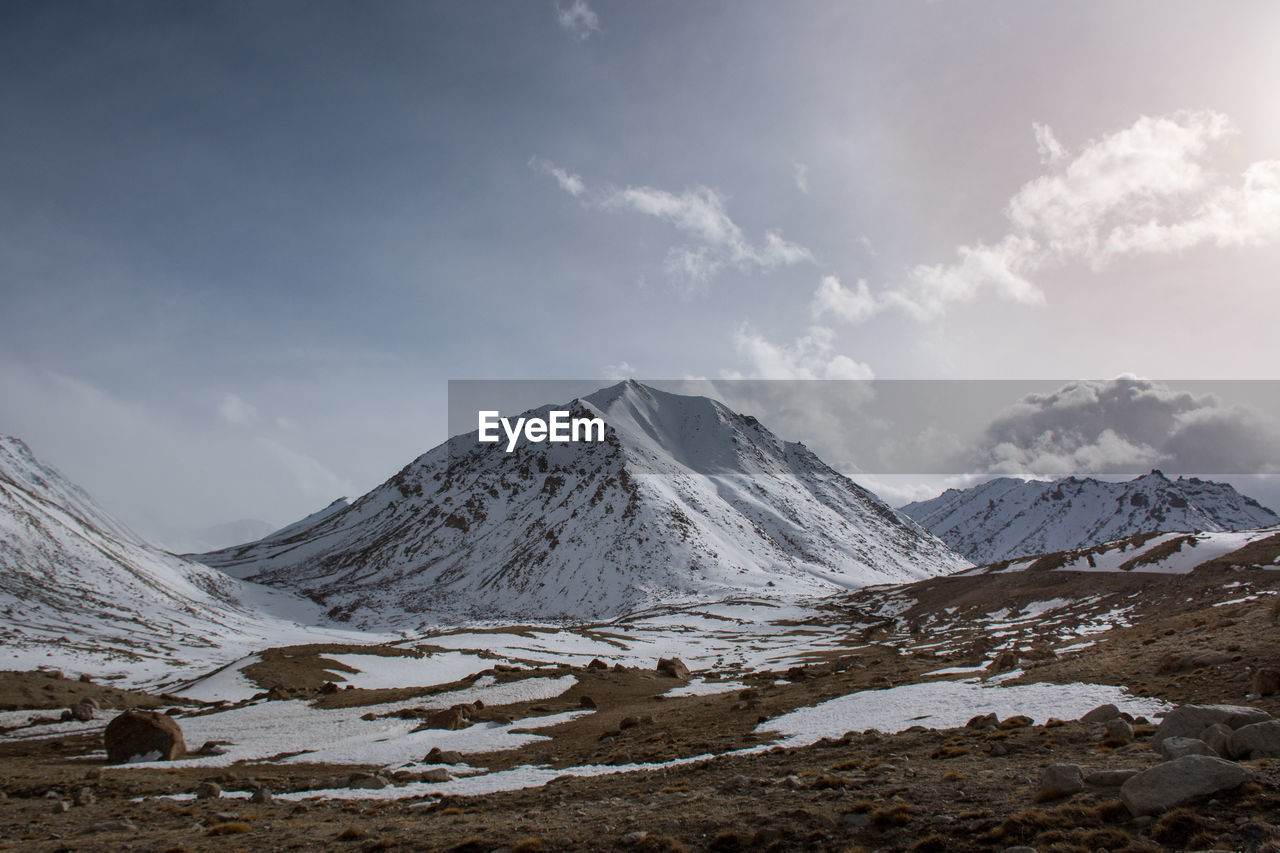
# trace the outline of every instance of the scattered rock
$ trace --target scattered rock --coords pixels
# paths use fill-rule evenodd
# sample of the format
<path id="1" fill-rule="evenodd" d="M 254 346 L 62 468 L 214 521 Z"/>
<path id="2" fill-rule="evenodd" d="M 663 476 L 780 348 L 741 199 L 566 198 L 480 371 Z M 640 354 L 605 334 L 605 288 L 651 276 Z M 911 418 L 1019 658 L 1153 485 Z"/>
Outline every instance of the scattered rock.
<path id="1" fill-rule="evenodd" d="M 593 658 L 587 665 L 586 669 L 599 670 L 607 670 L 609 665 L 602 661 L 598 658 Z"/>
<path id="2" fill-rule="evenodd" d="M 273 800 L 272 792 L 266 787 L 258 787 L 252 794 L 250 798 L 250 803 L 260 804 L 271 803 Z"/>
<path id="3" fill-rule="evenodd" d="M 639 718 L 635 716 L 626 716 L 619 723 L 619 729 L 624 730 L 639 726 L 641 722 Z"/>
<path id="4" fill-rule="evenodd" d="M 73 719 L 84 722 L 94 720 L 98 707 L 98 703 L 91 698 L 86 697 L 71 706 L 69 710 Z"/>
<path id="5" fill-rule="evenodd" d="M 999 719 L 996 713 L 992 712 L 987 714 L 974 716 L 967 723 L 965 727 L 975 729 L 992 729 L 998 727 L 999 723 Z"/>
<path id="6" fill-rule="evenodd" d="M 459 730 L 469 727 L 471 723 L 468 714 L 460 707 L 456 706 L 450 709 L 433 711 L 429 713 L 423 723 L 418 726 L 418 730 L 427 729 Z"/>
<path id="7" fill-rule="evenodd" d="M 81 807 L 91 805 L 96 802 L 96 796 L 93 790 L 87 787 L 81 787 L 76 792 L 74 796 L 74 804 Z"/>
<path id="8" fill-rule="evenodd" d="M 1262 758 L 1280 757 L 1280 721 L 1270 720 L 1241 727 L 1232 733 L 1228 742 L 1227 749 L 1232 757 L 1253 759 Z"/>
<path id="9" fill-rule="evenodd" d="M 1097 723 L 1106 722 L 1120 717 L 1120 713 L 1118 707 L 1113 704 L 1104 704 L 1090 711 L 1081 717 L 1080 721 L 1086 723 Z"/>
<path id="10" fill-rule="evenodd" d="M 211 799 L 219 799 L 222 795 L 222 789 L 219 784 L 211 780 L 207 780 L 200 783 L 195 790 L 195 797 L 200 800 Z"/>
<path id="11" fill-rule="evenodd" d="M 1135 775 L 1121 786 L 1120 799 L 1134 816 L 1140 816 L 1156 814 L 1199 798 L 1234 788 L 1251 778 L 1252 774 L 1236 763 L 1219 758 L 1201 755 L 1188 755 L 1177 759 L 1157 765 Z"/>
<path id="12" fill-rule="evenodd" d="M 785 677 L 788 681 L 795 682 L 802 681 L 808 679 L 809 675 L 808 671 L 803 666 L 795 666 L 788 669 Z"/>
<path id="13" fill-rule="evenodd" d="M 1251 684 L 1251 693 L 1260 696 L 1268 696 L 1280 692 L 1280 670 L 1268 667 L 1259 669 L 1253 676 Z"/>
<path id="14" fill-rule="evenodd" d="M 1228 743 L 1233 732 L 1231 728 L 1220 722 L 1207 728 L 1201 735 L 1201 739 L 1206 742 L 1215 755 L 1226 756 L 1230 755 Z"/>
<path id="15" fill-rule="evenodd" d="M 292 699 L 292 693 L 281 685 L 275 685 L 268 690 L 266 698 L 270 701 L 282 701 Z"/>
<path id="16" fill-rule="evenodd" d="M 1009 649 L 1001 652 L 988 664 L 987 669 L 993 672 L 1000 672 L 1012 670 L 1017 668 L 1019 659 L 1017 654 Z"/>
<path id="17" fill-rule="evenodd" d="M 104 821 L 92 824 L 87 830 L 87 834 L 93 834 L 111 832 L 133 832 L 137 830 L 136 826 L 129 818 Z"/>
<path id="18" fill-rule="evenodd" d="M 125 763 L 144 759 L 151 760 L 173 760 L 183 757 L 187 751 L 181 728 L 173 718 L 153 711 L 128 710 L 113 719 L 104 730 L 104 742 L 109 763 Z"/>
<path id="19" fill-rule="evenodd" d="M 50 814 L 61 814 L 70 810 L 70 804 L 66 801 L 61 799 L 53 800 L 50 809 Z"/>
<path id="20" fill-rule="evenodd" d="M 1038 799 L 1051 799 L 1076 793 L 1083 790 L 1084 784 L 1081 769 L 1078 764 L 1051 764 L 1042 771 Z"/>
<path id="21" fill-rule="evenodd" d="M 692 677 L 689 670 L 682 660 L 674 658 L 659 658 L 656 668 L 657 672 L 664 675 L 682 680 L 688 680 Z"/>
<path id="22" fill-rule="evenodd" d="M 1179 758 L 1188 755 L 1208 755 L 1215 754 L 1205 741 L 1196 738 L 1180 737 L 1175 736 L 1166 738 L 1158 744 L 1157 748 L 1161 755 L 1170 760 Z"/>
<path id="23" fill-rule="evenodd" d="M 340 692 L 341 688 L 335 683 L 331 681 L 327 681 L 320 687 L 320 693 L 328 695 Z"/>
<path id="24" fill-rule="evenodd" d="M 194 754 L 205 756 L 223 755 L 228 751 L 222 746 L 230 742 L 218 741 L 211 740 L 205 742 Z"/>
<path id="25" fill-rule="evenodd" d="M 377 774 L 361 773 L 353 773 L 348 778 L 347 783 L 347 787 L 357 789 L 364 789 L 377 790 L 385 788 L 390 784 L 386 778 Z"/>
<path id="26" fill-rule="evenodd" d="M 459 764 L 464 762 L 462 754 L 456 751 L 444 751 L 437 747 L 433 747 L 427 754 L 424 759 L 424 763 L 435 764 Z"/>
<path id="27" fill-rule="evenodd" d="M 1224 705 L 1182 705 L 1166 716 L 1153 736 L 1151 743 L 1153 747 L 1168 737 L 1184 737 L 1199 738 L 1206 729 L 1215 724 L 1222 723 L 1232 729 L 1272 719 L 1266 711 L 1246 706 Z"/>
<path id="28" fill-rule="evenodd" d="M 1119 717 L 1115 717 L 1107 722 L 1105 730 L 1106 738 L 1126 742 L 1132 741 L 1134 734 L 1132 725 L 1127 721 Z"/>
<path id="29" fill-rule="evenodd" d="M 1131 768 L 1112 769 L 1093 771 L 1084 776 L 1084 783 L 1089 786 L 1110 788 L 1119 787 L 1139 772 L 1137 769 Z"/>

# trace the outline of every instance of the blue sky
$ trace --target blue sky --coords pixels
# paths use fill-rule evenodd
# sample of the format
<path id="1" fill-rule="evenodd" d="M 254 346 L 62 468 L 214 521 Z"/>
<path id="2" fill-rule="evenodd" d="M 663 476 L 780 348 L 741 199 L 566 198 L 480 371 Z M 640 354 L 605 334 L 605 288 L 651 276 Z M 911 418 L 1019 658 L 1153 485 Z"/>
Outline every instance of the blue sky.
<path id="1" fill-rule="evenodd" d="M 1280 5 L 1196 3 L 848 2 L 317 2 L 5 2 L 0 19 L 0 423 L 143 530 L 256 517 L 283 524 L 344 493 L 359 494 L 443 439 L 448 378 L 661 377 L 876 378 L 1277 378 L 1275 270 L 1280 269 L 1280 120 L 1271 83 L 1280 78 Z"/>

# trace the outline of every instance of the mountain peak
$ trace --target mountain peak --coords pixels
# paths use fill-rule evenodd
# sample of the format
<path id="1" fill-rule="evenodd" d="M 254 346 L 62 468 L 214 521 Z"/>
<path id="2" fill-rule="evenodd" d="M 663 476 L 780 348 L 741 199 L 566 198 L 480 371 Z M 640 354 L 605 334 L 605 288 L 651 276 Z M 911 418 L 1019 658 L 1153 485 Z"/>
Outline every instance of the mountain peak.
<path id="1" fill-rule="evenodd" d="M 461 436 L 421 456 L 381 486 L 336 512 L 323 511 L 253 544 L 205 555 L 200 559 L 233 574 L 298 590 L 365 626 L 498 617 L 580 620 L 610 617 L 663 601 L 703 600 L 741 594 L 778 595 L 818 594 L 874 583 L 913 579 L 958 570 L 967 564 L 934 538 L 798 446 L 785 443 L 756 422 L 707 397 L 677 395 L 627 380 L 578 399 L 606 421 L 606 442 L 522 444 L 505 454 Z"/>

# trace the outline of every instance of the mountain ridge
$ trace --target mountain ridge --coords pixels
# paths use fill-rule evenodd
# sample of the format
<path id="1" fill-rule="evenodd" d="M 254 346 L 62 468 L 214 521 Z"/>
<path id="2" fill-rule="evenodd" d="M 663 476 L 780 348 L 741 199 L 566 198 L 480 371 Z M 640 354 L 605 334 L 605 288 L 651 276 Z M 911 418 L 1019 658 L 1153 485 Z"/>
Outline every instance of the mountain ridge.
<path id="1" fill-rule="evenodd" d="M 1051 481 L 999 477 L 968 489 L 949 489 L 934 499 L 909 503 L 900 509 L 969 559 L 980 564 L 1039 554 L 1073 550 L 1144 533 L 1179 531 L 1221 531 L 1264 527 L 1280 521 L 1275 513 L 1227 484 L 1193 478 L 1170 479 L 1157 469 L 1122 484 L 1075 476 Z"/>

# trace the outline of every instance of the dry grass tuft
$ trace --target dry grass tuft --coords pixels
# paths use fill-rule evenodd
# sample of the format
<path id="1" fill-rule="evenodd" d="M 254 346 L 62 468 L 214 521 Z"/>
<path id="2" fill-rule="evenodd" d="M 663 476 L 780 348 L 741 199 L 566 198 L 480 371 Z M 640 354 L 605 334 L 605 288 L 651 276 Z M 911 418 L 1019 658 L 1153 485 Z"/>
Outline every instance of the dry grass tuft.
<path id="1" fill-rule="evenodd" d="M 208 830 L 206 835 L 217 836 L 249 833 L 251 829 L 250 825 L 243 821 L 228 821 L 211 826 Z"/>

